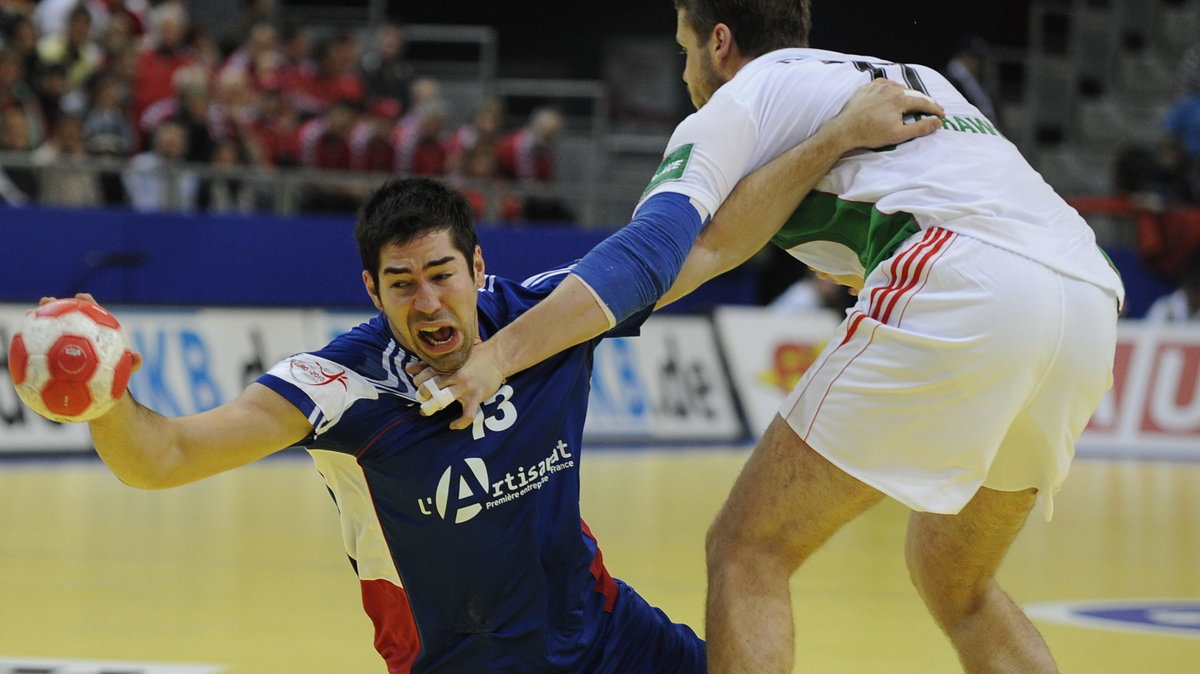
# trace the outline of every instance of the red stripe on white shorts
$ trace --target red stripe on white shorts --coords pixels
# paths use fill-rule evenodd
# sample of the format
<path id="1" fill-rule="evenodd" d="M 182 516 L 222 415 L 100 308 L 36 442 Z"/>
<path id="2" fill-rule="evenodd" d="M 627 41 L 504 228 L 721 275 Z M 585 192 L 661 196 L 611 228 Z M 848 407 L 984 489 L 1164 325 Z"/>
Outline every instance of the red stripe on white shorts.
<path id="1" fill-rule="evenodd" d="M 897 255 L 890 266 L 892 280 L 887 286 L 873 290 L 870 315 L 881 323 L 887 324 L 900 298 L 917 286 L 925 274 L 930 260 L 954 237 L 953 232 L 936 227 L 928 229 L 921 241 Z"/>
<path id="2" fill-rule="evenodd" d="M 912 246 L 901 251 L 893 258 L 888 271 L 888 277 L 891 279 L 888 284 L 872 290 L 868 310 L 869 315 L 877 320 L 880 314 L 879 307 L 883 305 L 885 299 L 898 285 L 902 284 L 912 258 L 915 257 L 921 246 L 925 244 L 931 230 L 926 230 L 922 240 Z"/>
<path id="3" fill-rule="evenodd" d="M 867 317 L 867 314 L 855 311 L 853 317 L 849 319 L 848 327 L 845 336 L 839 345 L 844 345 L 849 342 L 854 335 L 863 319 Z"/>

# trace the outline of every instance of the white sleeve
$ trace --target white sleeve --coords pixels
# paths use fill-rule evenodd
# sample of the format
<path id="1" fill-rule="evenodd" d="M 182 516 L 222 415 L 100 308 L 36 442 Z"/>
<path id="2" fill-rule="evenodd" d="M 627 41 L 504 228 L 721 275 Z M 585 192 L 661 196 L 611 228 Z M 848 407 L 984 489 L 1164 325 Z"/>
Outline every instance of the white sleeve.
<path id="1" fill-rule="evenodd" d="M 315 434 L 320 435 L 338 422 L 346 410 L 357 401 L 363 399 L 376 400 L 380 395 L 373 385 L 359 374 L 327 359 L 303 352 L 279 362 L 257 380 L 287 399 L 305 414 L 314 427 Z"/>
<path id="2" fill-rule="evenodd" d="M 713 215 L 740 179 L 756 167 L 752 165 L 758 141 L 758 125 L 750 110 L 731 96 L 715 96 L 704 107 L 684 120 L 673 133 L 661 163 L 639 201 L 638 208 L 652 195 L 665 192 L 679 193 L 690 198 L 704 221 Z"/>

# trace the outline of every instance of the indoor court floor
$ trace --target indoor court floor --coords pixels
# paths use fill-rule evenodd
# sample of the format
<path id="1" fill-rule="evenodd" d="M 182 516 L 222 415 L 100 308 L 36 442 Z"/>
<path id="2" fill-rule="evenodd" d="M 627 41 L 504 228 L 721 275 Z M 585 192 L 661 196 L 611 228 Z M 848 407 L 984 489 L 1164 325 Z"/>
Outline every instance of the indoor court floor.
<path id="1" fill-rule="evenodd" d="M 345 674 L 385 672 L 371 645 L 371 625 L 359 605 L 357 582 L 342 551 L 334 506 L 306 455 L 289 453 L 170 492 L 143 492 L 122 485 L 96 459 L 0 460 L 0 674 Z M 1080 459 L 1057 501 L 1052 524 L 1032 516 L 1001 573 L 1001 582 L 1018 603 L 1029 607 L 1065 673 L 1200 673 L 1200 463 Z M 643 450 L 593 449 L 584 461 L 584 516 L 601 545 L 608 568 L 677 620 L 701 628 L 704 596 L 703 535 L 749 451 L 745 448 L 661 449 Z M 901 551 L 907 510 L 887 500 L 847 527 L 793 577 L 799 671 L 838 674 L 935 674 L 961 671 L 948 645 L 928 617 L 907 578 Z M 1094 620 L 1088 625 L 1062 623 L 1060 602 L 1133 600 L 1126 608 L 1092 615 L 1151 618 L 1121 622 Z"/>

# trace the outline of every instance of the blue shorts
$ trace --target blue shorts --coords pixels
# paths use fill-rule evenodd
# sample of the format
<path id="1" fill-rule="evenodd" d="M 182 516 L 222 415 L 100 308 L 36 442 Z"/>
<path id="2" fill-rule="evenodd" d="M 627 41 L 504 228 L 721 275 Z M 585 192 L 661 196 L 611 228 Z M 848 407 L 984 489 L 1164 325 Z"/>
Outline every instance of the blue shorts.
<path id="1" fill-rule="evenodd" d="M 629 586 L 617 579 L 619 593 L 611 617 L 605 630 L 602 648 L 593 665 L 587 671 L 593 674 L 707 674 L 706 643 L 687 625 L 672 622 L 663 611 L 649 604 Z"/>

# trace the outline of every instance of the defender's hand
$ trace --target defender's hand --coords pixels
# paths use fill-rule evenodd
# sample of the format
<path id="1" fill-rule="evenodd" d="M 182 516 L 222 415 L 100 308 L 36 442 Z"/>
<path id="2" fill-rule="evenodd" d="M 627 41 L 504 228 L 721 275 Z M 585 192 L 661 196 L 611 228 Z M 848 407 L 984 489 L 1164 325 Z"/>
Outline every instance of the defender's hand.
<path id="1" fill-rule="evenodd" d="M 940 117 L 945 114 L 943 107 L 924 94 L 883 78 L 878 78 L 860 87 L 837 115 L 827 123 L 828 131 L 837 133 L 849 149 L 862 148 L 873 148 L 895 145 L 932 133 L 941 127 Z M 906 123 L 905 116 L 914 114 L 931 115 Z"/>
<path id="2" fill-rule="evenodd" d="M 451 429 L 464 429 L 470 427 L 479 412 L 481 404 L 492 397 L 504 383 L 505 379 L 486 342 L 475 344 L 469 358 L 463 366 L 453 373 L 440 372 L 422 363 L 407 366 L 407 371 L 414 376 L 418 399 L 422 404 L 421 415 L 428 416 L 448 405 L 455 399 L 462 404 L 463 414 L 449 425 Z M 441 393 L 435 393 L 429 390 L 428 386 L 437 386 Z"/>

